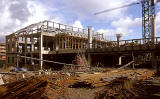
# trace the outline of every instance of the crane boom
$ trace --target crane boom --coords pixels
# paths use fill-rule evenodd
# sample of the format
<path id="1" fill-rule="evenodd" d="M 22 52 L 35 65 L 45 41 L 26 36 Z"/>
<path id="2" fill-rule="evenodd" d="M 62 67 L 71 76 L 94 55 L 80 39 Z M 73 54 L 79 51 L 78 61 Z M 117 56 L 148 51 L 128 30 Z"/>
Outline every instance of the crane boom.
<path id="1" fill-rule="evenodd" d="M 128 4 L 114 8 L 109 9 L 102 11 L 94 13 L 94 15 L 102 14 L 103 13 L 115 10 L 123 8 L 130 6 L 136 5 L 141 3 L 142 2 L 138 2 L 134 3 Z"/>
<path id="2" fill-rule="evenodd" d="M 156 0 L 141 0 L 141 1 L 129 4 L 128 4 L 121 6 L 115 8 L 109 9 L 95 13 L 93 14 L 96 15 L 104 13 L 115 10 L 131 6 L 139 4 L 142 4 L 142 36 L 144 39 L 149 38 L 154 38 L 155 34 L 155 24 L 154 26 L 155 22 L 154 23 L 155 19 L 155 3 L 154 1 Z M 160 2 L 160 0 L 157 0 L 157 2 Z"/>

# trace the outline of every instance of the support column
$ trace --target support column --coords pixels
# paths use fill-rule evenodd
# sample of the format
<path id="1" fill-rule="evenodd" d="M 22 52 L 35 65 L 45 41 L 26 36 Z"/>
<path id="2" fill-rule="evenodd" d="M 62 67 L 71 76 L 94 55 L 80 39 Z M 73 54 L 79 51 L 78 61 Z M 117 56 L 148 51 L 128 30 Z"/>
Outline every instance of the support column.
<path id="1" fill-rule="evenodd" d="M 82 49 L 82 41 L 84 40 L 80 40 L 80 49 Z"/>
<path id="2" fill-rule="evenodd" d="M 67 47 L 67 38 L 66 37 L 64 38 L 65 42 L 65 50 Z"/>
<path id="3" fill-rule="evenodd" d="M 90 53 L 88 53 L 88 65 L 91 66 L 92 64 L 92 58 Z"/>
<path id="4" fill-rule="evenodd" d="M 97 41 L 95 39 L 95 48 L 97 48 Z"/>
<path id="5" fill-rule="evenodd" d="M 17 68 L 19 68 L 19 39 L 17 39 Z M 7 43 L 8 45 L 8 42 Z M 7 57 L 7 59 L 8 59 L 8 58 Z"/>
<path id="6" fill-rule="evenodd" d="M 117 40 L 117 47 L 121 47 L 120 46 L 119 42 L 120 43 L 121 34 L 116 34 Z"/>
<path id="7" fill-rule="evenodd" d="M 156 69 L 156 73 L 159 74 L 159 66 L 157 64 L 157 60 L 156 53 L 154 51 L 151 53 L 152 57 L 152 67 Z"/>
<path id="8" fill-rule="evenodd" d="M 90 25 L 88 28 L 88 47 L 89 49 L 92 48 L 92 27 Z"/>
<path id="9" fill-rule="evenodd" d="M 80 49 L 82 49 L 82 45 L 81 47 L 82 43 L 82 38 L 80 41 Z"/>
<path id="10" fill-rule="evenodd" d="M 27 35 L 25 35 L 25 66 L 27 64 L 27 60 L 26 55 L 27 57 L 26 53 L 27 55 Z"/>
<path id="11" fill-rule="evenodd" d="M 135 66 L 135 60 L 133 52 L 132 54 L 133 66 L 132 64 L 134 70 Z"/>
<path id="12" fill-rule="evenodd" d="M 56 41 L 55 37 L 52 38 L 53 43 L 52 47 L 53 45 L 53 50 L 51 51 L 54 51 L 56 45 Z"/>
<path id="13" fill-rule="evenodd" d="M 59 49 L 61 49 L 62 48 L 61 39 L 59 36 Z"/>
<path id="14" fill-rule="evenodd" d="M 74 45 L 75 43 L 75 48 L 73 49 L 76 49 L 76 40 L 75 38 L 75 42 Z"/>
<path id="15" fill-rule="evenodd" d="M 152 47 L 153 51 L 151 52 L 152 58 L 152 68 L 153 66 L 156 70 L 157 75 L 160 75 L 159 66 L 157 64 L 157 57 L 155 51 L 154 52 L 155 46 L 155 29 L 156 31 L 155 26 L 155 22 L 156 16 L 154 15 L 156 14 L 152 15 L 151 20 L 151 36 L 152 40 L 151 38 L 152 43 Z M 152 6 L 154 6 L 154 0 L 152 0 L 153 4 Z"/>
<path id="16" fill-rule="evenodd" d="M 59 48 L 58 44 L 58 40 L 59 41 L 57 37 L 55 38 L 56 40 L 55 44 L 56 42 L 55 49 L 57 52 Z"/>
<path id="17" fill-rule="evenodd" d="M 40 62 L 39 60 L 40 64 L 39 62 L 40 66 L 41 71 L 43 68 L 43 53 L 42 55 L 43 49 L 43 36 L 44 35 L 40 34 L 39 41 L 39 56 Z"/>
<path id="18" fill-rule="evenodd" d="M 88 28 L 88 49 L 91 49 L 92 47 L 92 27 L 90 25 Z M 91 65 L 92 61 L 91 55 L 92 54 L 88 53 L 88 63 L 90 67 L 92 64 Z"/>
<path id="19" fill-rule="evenodd" d="M 62 43 L 62 49 L 64 49 L 64 39 L 63 37 L 61 41 Z"/>
<path id="20" fill-rule="evenodd" d="M 119 56 L 119 61 L 118 65 L 122 65 L 122 56 Z"/>
<path id="21" fill-rule="evenodd" d="M 70 48 L 70 39 L 71 38 L 67 37 L 67 48 Z"/>
<path id="22" fill-rule="evenodd" d="M 31 40 L 31 58 L 33 58 L 34 48 L 34 37 L 32 35 Z M 34 65 L 34 61 L 35 60 L 31 59 L 31 64 Z"/>
<path id="23" fill-rule="evenodd" d="M 77 40 L 78 44 L 78 50 L 79 48 L 80 43 L 79 45 L 80 41 L 80 40 Z"/>
<path id="24" fill-rule="evenodd" d="M 74 41 L 72 36 L 71 40 L 72 38 L 72 43 L 71 44 L 73 50 L 73 47 Z"/>

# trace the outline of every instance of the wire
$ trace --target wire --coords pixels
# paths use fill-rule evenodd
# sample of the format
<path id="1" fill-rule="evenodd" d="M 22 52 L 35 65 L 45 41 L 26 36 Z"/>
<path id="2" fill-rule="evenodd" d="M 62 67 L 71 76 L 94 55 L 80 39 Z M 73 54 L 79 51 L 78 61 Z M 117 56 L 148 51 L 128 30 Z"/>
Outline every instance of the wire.
<path id="1" fill-rule="evenodd" d="M 133 3 L 125 5 L 118 7 L 109 9 L 95 13 L 93 14 L 96 15 L 103 13 L 108 12 L 119 9 L 124 8 L 130 6 L 136 5 L 142 3 L 140 2 L 135 2 L 137 3 Z"/>
<path id="2" fill-rule="evenodd" d="M 30 59 L 35 60 L 46 62 L 58 64 L 62 65 L 71 66 L 82 67 L 80 65 L 68 64 L 60 62 L 58 62 L 47 60 L 43 60 L 36 58 L 29 57 L 20 55 L 18 55 L 18 57 Z"/>

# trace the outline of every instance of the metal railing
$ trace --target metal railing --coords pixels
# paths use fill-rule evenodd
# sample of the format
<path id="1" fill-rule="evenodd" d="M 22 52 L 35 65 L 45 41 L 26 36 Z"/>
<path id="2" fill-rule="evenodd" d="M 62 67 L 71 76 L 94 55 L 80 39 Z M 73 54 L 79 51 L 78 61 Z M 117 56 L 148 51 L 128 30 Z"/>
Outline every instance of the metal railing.
<path id="1" fill-rule="evenodd" d="M 15 33 L 16 36 L 20 36 L 26 34 L 32 34 L 36 33 L 43 32 L 51 33 L 56 35 L 57 34 L 65 34 L 73 36 L 76 36 L 84 38 L 88 38 L 88 31 L 89 30 L 80 28 L 67 25 L 63 24 L 50 21 L 44 21 L 42 22 L 41 22 L 33 24 L 30 25 L 15 32 Z M 93 30 L 93 38 L 99 40 L 103 40 L 104 38 L 102 33 L 94 32 Z"/>
<path id="2" fill-rule="evenodd" d="M 160 47 L 160 37 L 155 37 L 154 39 L 150 38 L 142 39 L 138 39 L 124 40 L 119 41 L 121 42 L 114 41 L 110 41 L 106 42 L 102 47 L 102 44 L 96 46 L 101 46 L 99 47 L 97 48 L 117 48 L 120 50 L 123 49 L 128 50 L 126 49 L 133 50 L 134 48 L 141 49 L 153 49 L 159 47 Z M 95 49 L 98 47 L 95 47 L 93 45 L 94 50 Z"/>

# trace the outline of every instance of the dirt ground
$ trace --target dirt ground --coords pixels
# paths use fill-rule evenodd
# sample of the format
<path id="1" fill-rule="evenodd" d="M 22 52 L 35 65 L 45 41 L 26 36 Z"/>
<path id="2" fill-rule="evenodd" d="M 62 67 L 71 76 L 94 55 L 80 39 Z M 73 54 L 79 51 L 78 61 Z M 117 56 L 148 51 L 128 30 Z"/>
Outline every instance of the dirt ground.
<path id="1" fill-rule="evenodd" d="M 57 73 L 46 75 L 39 75 L 29 76 L 24 79 L 20 79 L 16 81 L 10 82 L 0 86 L 0 99 L 53 99 L 160 99 L 160 77 L 158 77 L 154 76 L 154 72 L 146 69 L 137 69 L 133 70 L 129 69 L 121 70 L 114 70 L 116 69 L 105 72 L 83 73 L 72 74 L 66 73 Z M 10 80 L 14 78 L 14 76 L 10 76 Z"/>

